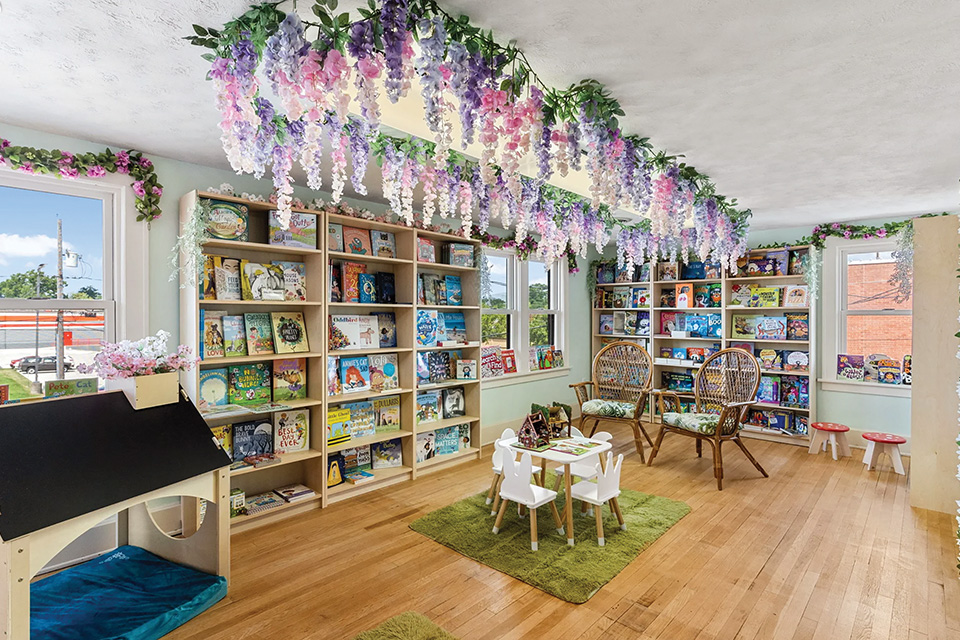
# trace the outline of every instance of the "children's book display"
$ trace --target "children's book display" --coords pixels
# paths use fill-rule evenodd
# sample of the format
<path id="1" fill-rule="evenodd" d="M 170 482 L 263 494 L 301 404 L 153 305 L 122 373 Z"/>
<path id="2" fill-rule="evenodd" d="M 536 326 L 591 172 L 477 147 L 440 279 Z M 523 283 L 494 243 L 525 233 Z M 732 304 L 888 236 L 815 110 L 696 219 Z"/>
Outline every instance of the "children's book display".
<path id="1" fill-rule="evenodd" d="M 206 227 L 206 232 L 211 238 L 221 240 L 248 241 L 249 209 L 245 204 L 228 202 L 210 199 Z"/>
<path id="2" fill-rule="evenodd" d="M 360 316 L 356 315 L 330 315 L 329 320 L 329 349 L 336 351 L 380 348 L 381 338 L 379 322 L 381 316 L 377 315 Z"/>
<path id="3" fill-rule="evenodd" d="M 873 354 L 866 356 L 858 354 L 838 354 L 836 374 L 838 380 L 898 385 L 910 385 L 912 381 L 912 356 L 908 354 L 903 356 L 902 361 L 891 358 L 884 354 Z"/>
<path id="4" fill-rule="evenodd" d="M 289 224 L 282 227 L 276 211 L 271 211 L 269 215 L 269 244 L 314 250 L 318 248 L 317 239 L 317 215 L 308 213 L 294 212 L 290 214 Z"/>

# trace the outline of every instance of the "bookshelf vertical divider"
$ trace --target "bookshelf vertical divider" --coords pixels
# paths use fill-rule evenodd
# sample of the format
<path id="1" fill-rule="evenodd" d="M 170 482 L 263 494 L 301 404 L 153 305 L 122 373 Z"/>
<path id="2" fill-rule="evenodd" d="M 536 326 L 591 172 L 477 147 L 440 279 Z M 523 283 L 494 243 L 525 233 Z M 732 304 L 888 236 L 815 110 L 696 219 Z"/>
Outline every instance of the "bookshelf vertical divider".
<path id="1" fill-rule="evenodd" d="M 248 496 L 291 483 L 302 483 L 317 492 L 313 498 L 256 514 L 231 518 L 231 532 L 237 532 L 411 479 L 422 473 L 480 457 L 480 389 L 477 381 L 463 381 L 467 411 L 463 419 L 450 419 L 428 425 L 416 426 L 417 363 L 416 318 L 417 308 L 417 276 L 423 271 L 461 275 L 464 306 L 430 308 L 464 312 L 469 347 L 450 347 L 479 362 L 480 342 L 479 276 L 476 268 L 417 262 L 417 237 L 427 237 L 439 246 L 451 242 L 480 244 L 460 237 L 371 220 L 304 209 L 293 210 L 317 216 L 317 249 L 303 249 L 268 244 L 268 215 L 275 205 L 191 190 L 180 199 L 180 228 L 190 219 L 200 198 L 244 204 L 249 210 L 249 242 L 213 240 L 204 244 L 203 253 L 260 261 L 283 260 L 304 262 L 306 273 L 306 302 L 200 300 L 198 284 L 181 274 L 180 305 L 180 342 L 199 352 L 202 341 L 201 309 L 227 310 L 234 313 L 286 310 L 300 311 L 304 317 L 310 349 L 308 353 L 204 359 L 195 370 L 181 374 L 181 384 L 194 402 L 198 400 L 200 369 L 288 358 L 305 358 L 307 367 L 307 399 L 283 402 L 295 408 L 310 410 L 309 449 L 280 456 L 280 463 L 260 468 L 247 468 L 231 471 L 231 488 L 242 488 Z M 396 395 L 400 397 L 400 429 L 333 446 L 327 444 L 326 411 L 343 403 Z M 327 396 L 327 357 L 361 355 L 372 353 L 397 353 L 399 389 L 385 392 Z M 331 262 L 365 262 L 374 270 L 394 273 L 397 304 L 330 303 L 329 287 Z M 374 479 L 364 484 L 327 487 L 328 457 L 345 448 L 401 438 L 402 466 L 372 471 Z M 330 315 L 366 315 L 381 310 L 395 313 L 397 342 L 396 348 L 335 351 L 329 348 L 328 327 Z M 396 258 L 366 256 L 328 250 L 328 223 L 393 232 L 396 238 Z M 416 434 L 432 426 L 470 423 L 471 448 L 417 464 L 416 459 Z M 199 523 L 199 500 L 183 500 L 185 521 Z M 253 414 L 238 416 L 207 416 L 210 426 L 250 420 Z M 461 386 L 460 381 L 451 381 L 442 387 Z"/>

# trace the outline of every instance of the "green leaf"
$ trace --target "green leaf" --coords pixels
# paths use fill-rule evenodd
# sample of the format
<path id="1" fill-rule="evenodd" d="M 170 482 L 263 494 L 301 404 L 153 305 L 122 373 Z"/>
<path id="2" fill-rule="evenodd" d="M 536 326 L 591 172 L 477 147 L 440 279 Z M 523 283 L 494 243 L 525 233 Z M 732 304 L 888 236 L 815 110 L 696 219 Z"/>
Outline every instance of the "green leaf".
<path id="1" fill-rule="evenodd" d="M 338 5 L 338 0 L 327 0 L 327 5 L 331 11 L 337 10 L 336 9 Z"/>
<path id="2" fill-rule="evenodd" d="M 327 13 L 319 13 L 318 16 L 321 22 L 325 27 L 333 29 L 333 22 L 330 17 Z"/>
<path id="3" fill-rule="evenodd" d="M 193 24 L 192 26 L 195 32 L 199 36 L 207 36 L 209 32 L 205 28 L 197 24 Z"/>
<path id="4" fill-rule="evenodd" d="M 350 23 L 350 18 L 349 13 L 345 12 L 339 15 L 337 19 L 338 26 L 343 27 L 347 27 Z"/>

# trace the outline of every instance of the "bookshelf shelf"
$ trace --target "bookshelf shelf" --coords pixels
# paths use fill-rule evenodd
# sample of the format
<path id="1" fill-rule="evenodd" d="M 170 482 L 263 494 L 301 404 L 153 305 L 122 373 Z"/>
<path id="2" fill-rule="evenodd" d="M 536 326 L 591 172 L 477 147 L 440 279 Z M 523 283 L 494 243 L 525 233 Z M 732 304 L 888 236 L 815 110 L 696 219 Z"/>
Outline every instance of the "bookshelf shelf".
<path id="1" fill-rule="evenodd" d="M 726 281 L 734 284 L 747 283 L 745 284 L 770 282 L 781 282 L 786 283 L 803 281 L 804 275 L 780 275 L 778 276 L 744 276 L 727 278 Z"/>
<path id="2" fill-rule="evenodd" d="M 600 308 L 594 307 L 593 310 L 596 311 L 611 311 L 609 312 L 618 311 L 650 311 L 658 308 L 644 307 L 635 307 L 613 308 Z"/>
<path id="3" fill-rule="evenodd" d="M 296 307 L 321 306 L 325 303 L 316 301 L 294 301 L 250 300 L 199 300 L 198 302 L 201 307 L 215 307 L 230 306 L 253 307 Z"/>
<path id="4" fill-rule="evenodd" d="M 810 341 L 790 340 L 779 340 L 757 339 L 750 338 L 730 337 L 727 342 L 744 342 L 768 344 L 789 345 L 809 345 Z"/>
<path id="5" fill-rule="evenodd" d="M 338 214 L 326 213 L 324 217 L 328 223 L 340 224 L 344 226 L 357 228 L 387 231 L 398 233 L 406 232 L 408 234 L 413 231 L 413 227 L 405 227 L 401 225 L 394 224 Z M 326 236 L 326 232 L 322 235 Z"/>
<path id="6" fill-rule="evenodd" d="M 770 311 L 789 311 L 800 312 L 809 311 L 810 308 L 806 306 L 802 307 L 773 306 L 767 307 L 746 307 L 737 305 L 727 307 L 725 310 L 729 312 L 739 313 L 744 312 L 758 312 L 762 313 Z"/>
<path id="7" fill-rule="evenodd" d="M 356 438 L 351 438 L 349 441 L 335 445 L 327 445 L 327 454 L 334 453 L 344 450 L 357 447 L 386 441 L 399 438 L 406 438 L 414 435 L 413 431 L 403 430 L 386 432 L 379 432 L 372 436 L 367 436 Z"/>
<path id="8" fill-rule="evenodd" d="M 471 342 L 462 344 L 445 346 L 426 347 L 420 346 L 416 347 L 416 351 L 440 351 L 451 350 L 474 349 L 480 348 L 480 342 Z"/>
<path id="9" fill-rule="evenodd" d="M 260 520 L 268 517 L 272 519 L 282 514 L 289 515 L 293 512 L 315 508 L 322 498 L 322 494 L 318 492 L 316 495 L 296 502 L 287 503 L 275 508 L 249 515 L 241 515 L 231 518 L 231 529 L 234 530 L 250 523 L 255 520 Z"/>
<path id="10" fill-rule="evenodd" d="M 305 352 L 285 354 L 263 354 L 251 356 L 242 356 L 210 358 L 204 359 L 199 362 L 199 366 L 204 367 L 221 367 L 233 364 L 240 364 L 288 359 L 303 358 L 310 358 L 321 357 L 321 352 Z"/>
<path id="11" fill-rule="evenodd" d="M 653 337 L 658 340 L 687 341 L 714 342 L 720 342 L 723 340 L 720 338 L 688 337 L 676 337 L 664 335 L 654 335 Z"/>
<path id="12" fill-rule="evenodd" d="M 478 380 L 468 380 L 454 379 L 445 382 L 437 383 L 432 383 L 425 385 L 419 385 L 418 383 L 417 389 L 421 391 L 425 391 L 460 386 L 465 386 L 476 385 L 481 382 Z"/>
<path id="13" fill-rule="evenodd" d="M 376 348 L 341 350 L 335 350 L 327 352 L 329 357 L 348 357 L 356 355 L 369 355 L 393 353 L 405 353 L 413 351 L 408 347 L 392 347 L 382 348 L 378 347 Z"/>
<path id="14" fill-rule="evenodd" d="M 359 401 L 368 399 L 385 397 L 402 394 L 410 393 L 413 389 L 403 388 L 380 392 L 371 391 L 337 395 L 338 396 L 329 396 L 327 400 L 327 405 Z"/>
<path id="15" fill-rule="evenodd" d="M 426 272 L 435 271 L 466 272 L 475 272 L 477 271 L 476 267 L 470 267 L 432 262 L 422 262 L 417 262 L 418 268 Z"/>
<path id="16" fill-rule="evenodd" d="M 390 481 L 400 481 L 412 476 L 414 471 L 409 465 L 395 468 L 373 470 L 369 472 L 374 475 L 374 479 L 364 483 L 356 485 L 348 482 L 327 489 L 328 501 L 334 502 L 367 492 L 383 486 Z"/>
<path id="17" fill-rule="evenodd" d="M 419 424 L 416 427 L 416 433 L 423 433 L 437 429 L 463 424 L 470 423 L 479 422 L 480 418 L 477 416 L 465 416 L 461 417 L 449 418 L 443 420 Z"/>
<path id="18" fill-rule="evenodd" d="M 630 286 L 649 287 L 651 283 L 648 281 L 641 282 L 633 282 L 611 283 L 607 283 L 597 284 L 598 287 L 609 287 L 626 286 Z"/>
<path id="19" fill-rule="evenodd" d="M 809 412 L 811 410 L 808 408 L 787 406 L 773 403 L 757 402 L 756 406 L 760 408 L 777 409 L 805 412 Z"/>
<path id="20" fill-rule="evenodd" d="M 329 259 L 346 261 L 351 262 L 363 262 L 387 264 L 404 265 L 412 264 L 412 260 L 370 255 L 348 253 L 344 252 L 328 251 L 327 254 Z"/>
<path id="21" fill-rule="evenodd" d="M 469 456 L 477 456 L 479 453 L 479 449 L 471 447 L 462 449 L 457 452 L 453 453 L 434 456 L 434 457 L 418 463 L 419 467 L 426 469 L 462 458 Z"/>
<path id="22" fill-rule="evenodd" d="M 718 283 L 722 282 L 722 278 L 708 278 L 706 279 L 697 279 L 675 280 L 657 280 L 652 284 L 661 285 L 691 284 L 705 284 Z"/>
<path id="23" fill-rule="evenodd" d="M 264 253 L 307 256 L 310 255 L 323 255 L 321 250 L 282 246 L 283 245 L 272 245 L 265 243 L 236 241 L 228 240 L 208 240 L 202 244 L 204 249 L 240 251 L 254 251 Z"/>
<path id="24" fill-rule="evenodd" d="M 238 411 L 235 413 L 226 412 L 222 413 L 202 413 L 202 415 L 207 422 L 218 421 L 250 420 L 267 414 L 246 411 L 244 412 Z M 305 399 L 290 400 L 279 403 L 289 407 L 293 410 L 323 405 L 323 400 L 310 398 Z M 283 411 L 286 409 L 279 409 L 276 411 Z M 273 411 L 268 413 L 274 413 Z"/>
<path id="25" fill-rule="evenodd" d="M 453 312 L 460 311 L 471 311 L 480 309 L 479 306 L 448 305 L 434 305 L 418 304 L 418 307 L 422 309 L 431 309 L 441 311 Z"/>
<path id="26" fill-rule="evenodd" d="M 341 309 L 347 312 L 357 311 L 361 309 L 386 310 L 407 309 L 411 309 L 413 304 L 394 303 L 390 304 L 382 303 L 356 303 L 350 302 L 348 303 L 340 302 L 338 303 L 328 303 L 331 312 L 340 312 Z"/>
<path id="27" fill-rule="evenodd" d="M 615 338 L 638 339 L 648 339 L 651 337 L 648 335 L 618 334 L 602 334 L 598 333 L 593 335 L 594 337 L 603 338 Z"/>
<path id="28" fill-rule="evenodd" d="M 309 449 L 304 451 L 280 454 L 280 462 L 258 468 L 254 467 L 247 467 L 231 470 L 231 477 L 239 476 L 264 471 L 282 466 L 288 464 L 292 464 L 324 455 L 320 450 Z"/>
<path id="29" fill-rule="evenodd" d="M 420 229 L 416 229 L 416 233 L 420 237 L 428 238 L 432 240 L 444 242 L 453 242 L 457 243 L 479 245 L 479 241 L 471 238 L 467 238 L 452 234 L 426 230 Z"/>

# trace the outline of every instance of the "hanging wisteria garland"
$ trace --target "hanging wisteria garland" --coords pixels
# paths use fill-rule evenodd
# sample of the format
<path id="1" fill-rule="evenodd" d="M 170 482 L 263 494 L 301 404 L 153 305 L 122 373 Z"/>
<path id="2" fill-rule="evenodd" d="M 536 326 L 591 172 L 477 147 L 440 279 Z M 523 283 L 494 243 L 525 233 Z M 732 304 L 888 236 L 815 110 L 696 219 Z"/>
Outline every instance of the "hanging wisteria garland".
<path id="1" fill-rule="evenodd" d="M 694 253 L 730 268 L 746 248 L 749 212 L 717 193 L 709 178 L 664 152 L 655 152 L 647 139 L 623 134 L 619 127 L 620 105 L 598 81 L 585 80 L 560 91 L 543 85 L 519 48 L 502 45 L 463 16 L 454 18 L 431 0 L 371 0 L 355 20 L 348 13 L 334 14 L 336 0 L 318 0 L 312 7 L 317 23 L 278 11 L 276 2 L 257 5 L 219 30 L 195 25 L 191 43 L 214 50 L 204 56 L 212 65 L 209 76 L 216 88 L 222 143 L 234 170 L 261 176 L 271 168 L 281 219 L 289 217 L 292 199 L 291 169 L 296 161 L 306 170 L 308 187 L 319 190 L 323 147 L 329 147 L 333 201 L 338 203 L 347 180 L 346 149 L 353 157 L 351 181 L 359 194 L 370 153 L 378 153 L 385 196 L 405 224 L 414 223 L 413 193 L 419 185 L 424 193 L 421 216 L 458 217 L 465 233 L 471 228 L 473 210 L 479 211 L 478 227 L 484 233 L 492 219 L 516 228 L 516 242 L 522 246 L 529 233 L 538 233 L 537 256 L 552 262 L 568 249 L 581 256 L 591 243 L 599 250 L 615 239 L 621 265 Z M 384 143 L 380 128 L 380 93 L 393 102 L 410 92 L 416 77 L 424 105 L 425 121 L 435 139 Z M 547 179 L 584 165 L 589 175 L 591 199 L 549 193 Z M 483 147 L 477 163 L 451 153 L 453 118 L 460 119 L 463 148 L 475 140 Z M 638 225 L 619 221 L 608 212 L 629 206 L 649 219 Z M 520 161 L 529 154 L 536 160 L 537 176 L 528 179 L 519 173 Z M 264 80 L 278 100 L 275 105 L 260 90 Z M 353 98 L 346 92 L 352 77 L 358 94 Z M 314 28 L 317 36 L 311 43 L 305 33 Z M 360 116 L 349 116 L 351 100 Z"/>

